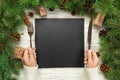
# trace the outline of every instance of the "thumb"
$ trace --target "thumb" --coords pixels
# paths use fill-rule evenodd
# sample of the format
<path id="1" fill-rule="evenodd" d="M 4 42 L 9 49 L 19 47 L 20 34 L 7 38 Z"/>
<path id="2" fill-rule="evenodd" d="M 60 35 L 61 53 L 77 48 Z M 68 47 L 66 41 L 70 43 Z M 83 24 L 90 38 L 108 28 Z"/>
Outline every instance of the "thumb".
<path id="1" fill-rule="evenodd" d="M 91 63 L 92 61 L 92 57 L 91 50 L 88 50 L 87 56 L 88 54 L 88 63 Z"/>
<path id="2" fill-rule="evenodd" d="M 33 53 L 35 60 L 36 58 L 36 51 L 35 53 L 36 48 L 32 48 Z"/>
<path id="3" fill-rule="evenodd" d="M 34 58 L 34 54 L 32 49 L 30 48 L 29 47 L 29 52 L 30 58 Z"/>

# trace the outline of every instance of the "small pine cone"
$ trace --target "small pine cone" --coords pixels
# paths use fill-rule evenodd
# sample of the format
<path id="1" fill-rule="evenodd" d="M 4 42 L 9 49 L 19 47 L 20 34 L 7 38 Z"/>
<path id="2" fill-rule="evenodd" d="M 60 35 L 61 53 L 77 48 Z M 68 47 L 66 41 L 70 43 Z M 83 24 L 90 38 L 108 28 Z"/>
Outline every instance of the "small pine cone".
<path id="1" fill-rule="evenodd" d="M 77 14 L 75 10 L 70 13 L 74 16 Z"/>
<path id="2" fill-rule="evenodd" d="M 69 1 L 67 0 L 63 0 L 62 4 L 60 5 L 60 9 L 65 10 L 66 8 L 66 3 Z"/>
<path id="3" fill-rule="evenodd" d="M 101 30 L 100 29 L 99 36 L 103 36 L 103 37 L 107 36 L 107 33 L 105 29 Z"/>
<path id="4" fill-rule="evenodd" d="M 105 64 L 103 64 L 100 66 L 100 70 L 105 73 L 106 72 L 110 70 L 110 67 Z"/>
<path id="5" fill-rule="evenodd" d="M 31 18 L 32 17 L 34 16 L 33 12 L 29 12 L 28 14 Z"/>
<path id="6" fill-rule="evenodd" d="M 11 39 L 16 42 L 16 41 L 20 41 L 21 36 L 20 36 L 19 32 L 18 34 L 15 34 L 11 33 L 10 36 Z"/>

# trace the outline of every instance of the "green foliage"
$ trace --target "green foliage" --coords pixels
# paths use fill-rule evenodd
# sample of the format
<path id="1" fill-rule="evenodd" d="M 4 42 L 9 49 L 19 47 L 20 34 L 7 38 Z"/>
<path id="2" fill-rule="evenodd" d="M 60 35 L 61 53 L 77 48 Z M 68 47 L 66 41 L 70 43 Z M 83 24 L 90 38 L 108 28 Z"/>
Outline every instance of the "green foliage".
<path id="1" fill-rule="evenodd" d="M 23 67 L 22 66 L 21 61 L 15 60 L 13 57 L 13 48 L 16 43 L 10 38 L 10 34 L 13 33 L 17 33 L 17 29 L 23 24 L 23 20 L 21 16 L 23 13 L 24 15 L 24 10 L 27 8 L 32 8 L 36 7 L 39 3 L 39 0 L 31 0 L 33 1 L 25 0 L 0 0 L 0 80 L 17 80 L 11 75 L 15 74 L 15 75 L 19 74 L 19 69 Z"/>
<path id="2" fill-rule="evenodd" d="M 65 4 L 65 10 L 70 11 L 68 12 L 76 11 L 77 15 L 87 15 L 91 17 L 94 17 L 97 12 L 101 12 L 106 14 L 105 20 L 104 23 L 105 28 L 107 31 L 107 36 L 105 37 L 100 37 L 100 42 L 101 50 L 100 48 L 101 55 L 103 62 L 104 63 L 111 67 L 111 69 L 107 72 L 105 74 L 108 79 L 109 80 L 120 80 L 119 76 L 120 74 L 120 62 L 119 64 L 120 56 L 120 33 L 120 4 L 120 0 L 68 0 Z M 12 74 L 18 74 L 21 67 L 22 66 L 20 61 L 14 59 L 13 56 L 13 48 L 16 43 L 10 38 L 10 34 L 13 33 L 18 33 L 17 31 L 23 23 L 22 14 L 23 16 L 25 12 L 23 11 L 26 9 L 33 9 L 39 5 L 39 6 L 42 5 L 47 8 L 50 8 L 55 9 L 53 8 L 60 9 L 61 7 L 61 3 L 62 5 L 64 0 L 27 0 L 0 0 L 0 80 L 16 80 L 16 79 L 12 77 Z"/>
<path id="3" fill-rule="evenodd" d="M 93 7 L 97 10 L 98 10 L 103 13 L 108 14 L 112 14 L 110 15 L 116 14 L 117 10 L 116 5 L 115 4 L 116 0 L 96 0 L 94 6 Z"/>
<path id="4" fill-rule="evenodd" d="M 40 3 L 40 5 L 42 5 L 47 8 L 52 8 L 50 7 L 55 8 L 59 8 L 59 5 L 57 4 L 60 4 L 60 0 L 56 1 L 58 0 L 54 1 L 56 0 L 44 0 L 46 1 L 41 0 Z"/>
<path id="5" fill-rule="evenodd" d="M 106 64 L 110 67 L 110 70 L 107 72 L 105 74 L 108 80 L 120 80 L 119 74 L 120 76 L 120 69 L 119 71 L 120 65 L 120 61 L 119 63 L 120 57 L 120 29 L 119 24 L 120 26 L 119 20 L 120 22 L 120 17 L 116 14 L 117 15 L 113 14 L 114 15 L 109 14 L 111 15 L 106 15 L 106 20 L 104 22 L 105 29 L 107 30 L 107 36 L 105 37 L 100 37 L 100 44 L 101 48 L 100 51 L 102 54 L 102 62 Z M 119 9 L 118 12 L 119 14 Z"/>
<path id="6" fill-rule="evenodd" d="M 39 6 L 39 0 L 30 0 L 32 1 L 28 0 L 19 0 L 18 2 L 20 7 L 23 8 L 32 8 L 37 6 L 38 4 Z"/>
<path id="7" fill-rule="evenodd" d="M 113 79 L 118 80 L 120 79 L 119 75 L 120 75 L 119 67 L 120 69 L 120 61 L 119 63 L 120 57 L 120 43 L 119 42 L 120 40 L 116 38 L 116 36 L 119 37 L 117 35 L 119 34 L 116 34 L 112 33 L 112 31 L 109 31 L 108 34 L 108 36 L 99 38 L 102 40 L 100 40 L 101 44 L 100 42 L 101 47 L 100 51 L 102 54 L 102 61 L 104 64 L 108 64 L 106 65 L 110 67 L 110 70 L 107 72 L 105 74 L 108 80 L 115 80 Z M 119 31 L 118 33 L 120 34 Z M 113 35 L 111 34 L 114 34 Z"/>

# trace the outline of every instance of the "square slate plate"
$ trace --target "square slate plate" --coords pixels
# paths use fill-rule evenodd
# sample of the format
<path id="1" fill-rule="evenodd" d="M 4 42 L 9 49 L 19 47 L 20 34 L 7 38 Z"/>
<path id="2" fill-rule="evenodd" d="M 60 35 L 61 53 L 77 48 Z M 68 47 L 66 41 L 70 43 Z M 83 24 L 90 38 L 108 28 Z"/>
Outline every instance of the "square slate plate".
<path id="1" fill-rule="evenodd" d="M 43 18 L 39 19 L 35 19 L 35 42 L 36 46 L 37 60 L 39 67 L 40 68 L 46 68 L 63 67 L 82 67 L 84 66 L 83 62 L 84 54 L 84 19 L 80 18 L 71 19 L 73 18 L 67 19 L 54 19 Z"/>

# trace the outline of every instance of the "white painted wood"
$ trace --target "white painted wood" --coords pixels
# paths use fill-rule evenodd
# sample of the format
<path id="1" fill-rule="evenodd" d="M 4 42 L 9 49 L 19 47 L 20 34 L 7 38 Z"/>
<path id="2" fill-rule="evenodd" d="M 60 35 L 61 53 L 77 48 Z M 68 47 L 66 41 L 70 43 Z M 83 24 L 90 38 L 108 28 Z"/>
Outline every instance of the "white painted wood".
<path id="1" fill-rule="evenodd" d="M 84 70 L 84 68 L 42 68 L 44 69 L 39 69 L 40 80 L 89 80 L 85 78 L 88 77 L 85 75 L 87 75 Z M 73 16 L 68 12 L 61 10 L 56 10 L 52 12 L 48 11 L 47 10 L 48 14 L 46 17 L 43 18 L 84 18 L 85 22 L 84 21 L 85 32 L 84 30 L 85 38 L 85 50 L 87 50 L 87 45 L 88 47 L 87 41 L 87 37 L 88 27 L 90 19 L 89 17 L 83 16 Z M 27 29 L 26 25 L 24 25 L 18 30 L 20 33 L 24 33 L 21 37 L 20 44 L 19 42 L 18 46 L 25 47 L 23 48 L 29 47 L 29 37 L 27 33 Z M 96 50 L 97 52 L 99 49 L 99 36 L 98 38 L 99 29 L 98 29 L 94 27 L 93 26 L 92 39 L 92 49 Z M 26 11 L 26 15 L 27 13 L 27 12 L 31 12 L 32 11 L 34 14 L 34 18 L 30 18 L 30 19 L 33 23 L 34 26 L 35 24 L 35 19 L 37 18 L 41 18 L 38 13 L 37 15 L 36 12 L 32 10 L 27 10 Z M 19 80 L 24 80 L 24 77 L 22 69 L 20 72 L 21 74 L 19 76 Z M 33 47 L 35 47 L 35 32 L 34 35 L 32 37 Z M 101 72 L 100 73 L 101 75 Z"/>

